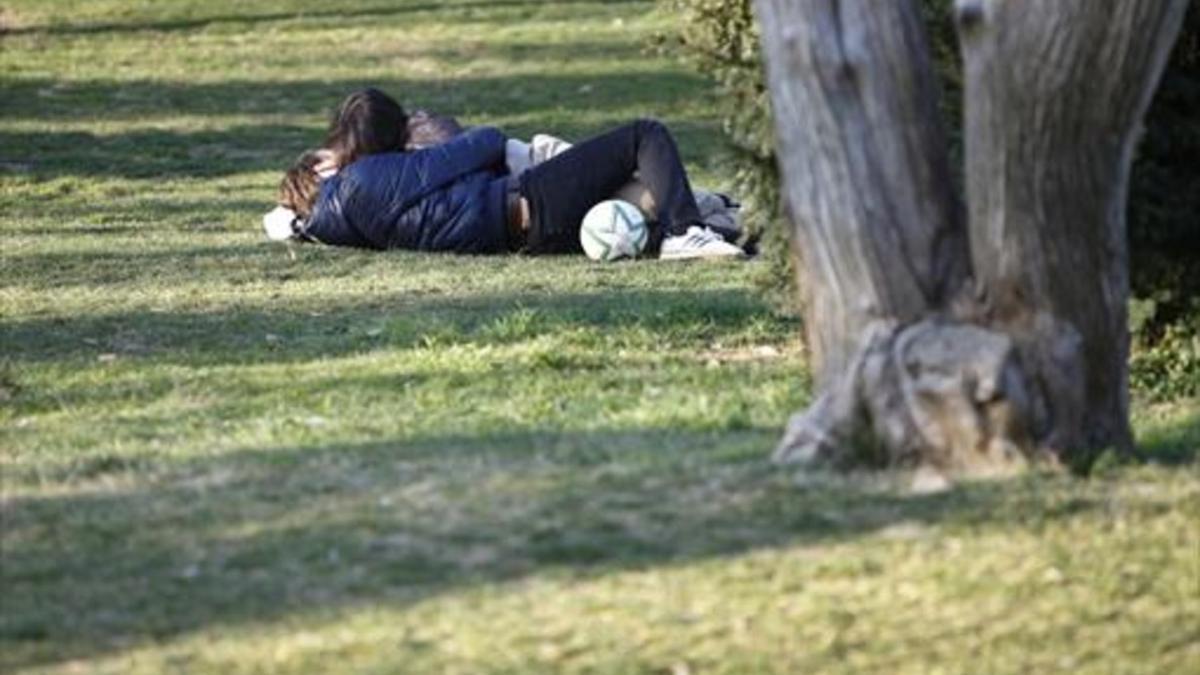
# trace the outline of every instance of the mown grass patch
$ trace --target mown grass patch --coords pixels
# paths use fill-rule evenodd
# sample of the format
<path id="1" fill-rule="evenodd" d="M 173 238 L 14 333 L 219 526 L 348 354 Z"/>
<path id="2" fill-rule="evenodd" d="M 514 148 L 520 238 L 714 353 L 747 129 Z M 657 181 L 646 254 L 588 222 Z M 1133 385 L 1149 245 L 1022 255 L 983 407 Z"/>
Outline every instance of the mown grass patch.
<path id="1" fill-rule="evenodd" d="M 724 673 L 996 671 L 1185 672 L 1197 654 L 1197 403 L 1188 399 L 1137 411 L 1149 465 L 1111 467 L 1089 479 L 1037 475 L 914 495 L 905 476 L 813 481 L 764 462 L 786 417 L 809 398 L 796 322 L 774 315 L 752 288 L 757 264 L 593 264 L 581 259 L 469 258 L 279 247 L 262 242 L 257 223 L 284 163 L 319 138 L 326 110 L 351 88 L 376 83 L 412 103 L 526 134 L 551 130 L 571 138 L 640 115 L 669 121 L 700 184 L 718 185 L 714 117 L 705 80 L 642 48 L 649 35 L 672 24 L 648 2 L 308 2 L 14 2 L 0 12 L 0 228 L 5 243 L 0 271 L 0 548 L 0 668 L 6 672 L 169 672 Z"/>

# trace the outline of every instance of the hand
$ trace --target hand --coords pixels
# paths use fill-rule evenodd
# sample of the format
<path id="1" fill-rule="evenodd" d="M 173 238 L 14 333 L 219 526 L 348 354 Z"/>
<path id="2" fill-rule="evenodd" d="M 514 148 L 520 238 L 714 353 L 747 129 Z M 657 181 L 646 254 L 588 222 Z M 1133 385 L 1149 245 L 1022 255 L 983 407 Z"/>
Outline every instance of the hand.
<path id="1" fill-rule="evenodd" d="M 337 173 L 339 168 L 337 158 L 334 152 L 328 149 L 319 149 L 316 153 L 321 159 L 313 168 L 314 173 L 321 179 L 329 178 Z"/>

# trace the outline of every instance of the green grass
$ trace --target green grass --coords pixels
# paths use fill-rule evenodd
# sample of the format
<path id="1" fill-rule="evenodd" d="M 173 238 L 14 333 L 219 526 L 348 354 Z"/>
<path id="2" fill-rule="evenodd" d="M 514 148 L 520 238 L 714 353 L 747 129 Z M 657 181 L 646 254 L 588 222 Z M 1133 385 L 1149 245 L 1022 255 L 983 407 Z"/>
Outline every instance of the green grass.
<path id="1" fill-rule="evenodd" d="M 757 264 L 593 264 L 581 259 L 465 258 L 280 247 L 263 242 L 257 224 L 286 161 L 319 139 L 327 111 L 351 88 L 374 83 L 415 104 L 526 135 L 546 130 L 574 138 L 635 116 L 661 116 L 676 130 L 697 183 L 717 186 L 715 118 L 706 81 L 642 46 L 674 22 L 645 2 L 425 1 L 302 2 L 9 0 L 0 11 L 0 311 L 0 548 L 0 672 L 317 672 L 435 673 L 1189 672 L 1200 659 L 1200 538 L 1200 403 L 1139 404 L 1136 423 L 1150 464 L 1108 467 L 1086 480 L 1050 474 L 962 485 L 938 494 L 913 494 L 905 476 L 813 480 L 765 463 L 782 424 L 810 395 L 796 323 L 774 315 L 752 288 Z"/>

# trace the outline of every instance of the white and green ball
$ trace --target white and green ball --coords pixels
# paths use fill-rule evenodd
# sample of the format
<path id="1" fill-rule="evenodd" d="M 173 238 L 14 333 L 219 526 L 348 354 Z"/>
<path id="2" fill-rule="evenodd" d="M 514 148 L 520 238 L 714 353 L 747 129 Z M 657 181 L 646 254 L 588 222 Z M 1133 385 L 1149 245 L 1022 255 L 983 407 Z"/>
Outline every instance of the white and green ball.
<path id="1" fill-rule="evenodd" d="M 636 206 L 628 202 L 614 199 L 601 202 L 590 209 L 583 220 L 580 232 L 580 241 L 585 254 L 593 260 L 608 261 L 639 256 L 645 247 L 648 239 L 648 229 L 645 217 Z"/>

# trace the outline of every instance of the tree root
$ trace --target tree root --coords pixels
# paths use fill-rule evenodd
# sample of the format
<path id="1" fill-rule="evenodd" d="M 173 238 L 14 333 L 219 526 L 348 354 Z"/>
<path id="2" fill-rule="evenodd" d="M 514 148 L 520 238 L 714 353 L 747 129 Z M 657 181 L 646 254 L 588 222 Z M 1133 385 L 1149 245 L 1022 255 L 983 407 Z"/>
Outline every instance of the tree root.
<path id="1" fill-rule="evenodd" d="M 1008 473 L 1054 458 L 1036 443 L 1039 427 L 1045 427 L 1045 407 L 1038 392 L 1031 390 L 1018 346 L 1010 336 L 971 324 L 933 317 L 904 327 L 880 322 L 869 327 L 862 346 L 842 376 L 805 411 L 794 416 L 773 456 L 775 462 L 817 468 L 844 469 L 867 466 L 880 468 L 929 467 L 947 475 L 990 475 Z"/>

